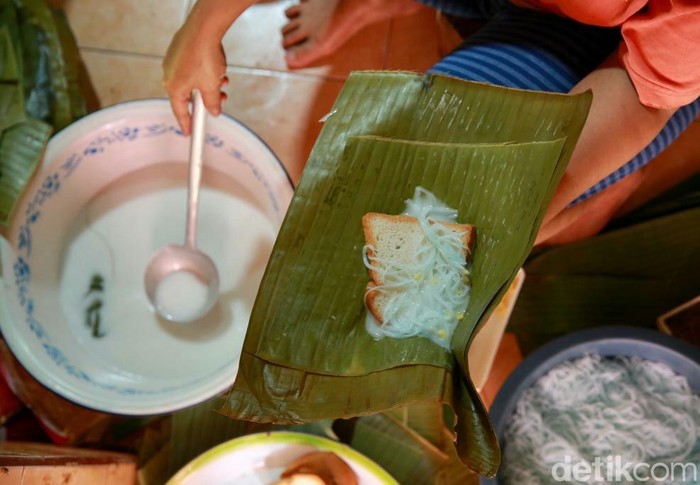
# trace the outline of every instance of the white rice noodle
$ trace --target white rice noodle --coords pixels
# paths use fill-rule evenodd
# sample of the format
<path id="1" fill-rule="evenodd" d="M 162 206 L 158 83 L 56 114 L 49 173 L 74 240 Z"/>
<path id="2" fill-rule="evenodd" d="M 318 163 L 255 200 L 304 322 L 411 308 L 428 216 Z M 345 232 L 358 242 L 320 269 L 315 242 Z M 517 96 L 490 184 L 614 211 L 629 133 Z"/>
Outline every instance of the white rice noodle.
<path id="1" fill-rule="evenodd" d="M 388 297 L 383 309 L 383 324 L 378 324 L 368 312 L 367 329 L 376 338 L 388 337 L 401 338 L 416 336 L 425 336 L 449 351 L 451 337 L 459 321 L 463 318 L 469 302 L 470 294 L 469 272 L 466 266 L 464 241 L 461 235 L 450 230 L 440 223 L 456 222 L 457 211 L 447 206 L 436 198 L 432 193 L 421 187 L 417 187 L 413 198 L 407 201 L 405 214 L 417 218 L 425 238 L 415 258 L 415 264 L 408 266 L 399 264 L 389 259 L 368 255 L 369 244 L 363 250 L 365 266 L 379 275 L 383 285 L 375 287 L 370 291 L 377 291 Z"/>
<path id="2" fill-rule="evenodd" d="M 695 463 L 700 470 L 700 397 L 692 392 L 685 377 L 676 374 L 665 364 L 637 358 L 604 358 L 597 355 L 587 355 L 581 358 L 558 365 L 541 378 L 523 394 L 505 431 L 503 464 L 500 476 L 505 484 L 521 484 L 556 483 L 551 472 L 554 466 L 565 462 L 567 455 L 572 466 L 582 461 L 593 467 L 597 456 L 604 464 L 610 455 L 624 464 L 652 464 Z M 590 483 L 609 483 L 592 475 Z M 647 483 L 657 483 L 650 479 Z"/>

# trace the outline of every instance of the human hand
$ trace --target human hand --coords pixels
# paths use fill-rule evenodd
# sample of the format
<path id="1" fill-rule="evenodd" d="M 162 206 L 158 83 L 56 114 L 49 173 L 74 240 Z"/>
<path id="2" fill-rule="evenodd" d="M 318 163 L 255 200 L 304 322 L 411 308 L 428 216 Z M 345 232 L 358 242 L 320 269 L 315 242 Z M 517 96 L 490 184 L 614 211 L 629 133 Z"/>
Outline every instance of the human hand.
<path id="1" fill-rule="evenodd" d="M 201 92 L 203 103 L 209 113 L 215 116 L 220 115 L 222 102 L 226 100 L 227 96 L 221 89 L 229 83 L 226 74 L 226 60 L 222 45 L 218 39 L 207 35 L 206 31 L 185 23 L 181 29 L 176 33 L 166 53 L 163 63 L 163 85 L 170 99 L 173 112 L 181 129 L 185 135 L 189 135 L 191 130 L 191 116 L 188 108 L 193 89 L 197 89 Z"/>

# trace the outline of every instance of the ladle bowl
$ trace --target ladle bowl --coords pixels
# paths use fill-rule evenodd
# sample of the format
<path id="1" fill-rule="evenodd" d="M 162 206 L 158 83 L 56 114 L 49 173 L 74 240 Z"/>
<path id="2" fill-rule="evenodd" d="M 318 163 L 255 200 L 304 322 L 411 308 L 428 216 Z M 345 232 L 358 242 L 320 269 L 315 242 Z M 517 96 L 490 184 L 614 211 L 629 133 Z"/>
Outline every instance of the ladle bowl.
<path id="1" fill-rule="evenodd" d="M 184 245 L 167 245 L 156 252 L 150 260 L 144 279 L 148 298 L 152 303 L 156 312 L 169 321 L 184 323 L 194 322 L 209 312 L 215 306 L 219 293 L 219 276 L 215 263 L 207 254 Z M 180 277 L 184 284 L 174 285 L 168 285 L 168 281 Z"/>

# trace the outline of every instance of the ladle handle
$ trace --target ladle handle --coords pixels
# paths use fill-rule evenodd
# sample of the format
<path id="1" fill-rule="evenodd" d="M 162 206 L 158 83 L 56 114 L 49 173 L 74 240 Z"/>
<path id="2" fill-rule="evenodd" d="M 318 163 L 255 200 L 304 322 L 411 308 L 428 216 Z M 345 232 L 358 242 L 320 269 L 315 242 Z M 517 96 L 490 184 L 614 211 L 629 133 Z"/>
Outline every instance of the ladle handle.
<path id="1" fill-rule="evenodd" d="M 194 90 L 192 94 L 193 107 L 192 108 L 192 125 L 190 145 L 188 200 L 186 228 L 186 245 L 192 249 L 196 249 L 196 230 L 200 184 L 201 180 L 202 162 L 202 156 L 204 141 L 205 130 L 206 112 L 199 90 Z"/>

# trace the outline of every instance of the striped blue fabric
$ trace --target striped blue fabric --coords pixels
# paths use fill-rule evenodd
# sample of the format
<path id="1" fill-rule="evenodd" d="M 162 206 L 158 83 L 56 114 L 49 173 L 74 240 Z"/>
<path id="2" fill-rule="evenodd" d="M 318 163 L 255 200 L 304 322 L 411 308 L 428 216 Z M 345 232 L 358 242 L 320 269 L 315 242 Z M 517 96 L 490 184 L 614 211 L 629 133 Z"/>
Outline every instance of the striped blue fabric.
<path id="1" fill-rule="evenodd" d="M 421 0 L 426 4 L 456 16 L 488 18 L 484 26 L 472 35 L 461 45 L 431 68 L 429 72 L 508 87 L 562 93 L 567 92 L 614 51 L 620 41 L 619 29 L 589 26 L 555 15 L 516 7 L 503 0 Z M 635 157 L 572 201 L 571 205 L 578 203 L 605 189 L 648 163 L 680 135 L 700 113 L 700 99 L 678 110 L 655 139 Z"/>
<path id="2" fill-rule="evenodd" d="M 570 205 L 576 204 L 609 187 L 620 180 L 643 167 L 652 160 L 677 138 L 700 114 L 700 98 L 694 102 L 679 109 L 671 118 L 656 138 L 638 154 L 628 162 L 589 189 L 573 201 Z"/>
<path id="3" fill-rule="evenodd" d="M 504 6 L 507 5 L 508 0 L 418 0 L 427 5 L 446 14 L 466 18 L 490 18 Z"/>

